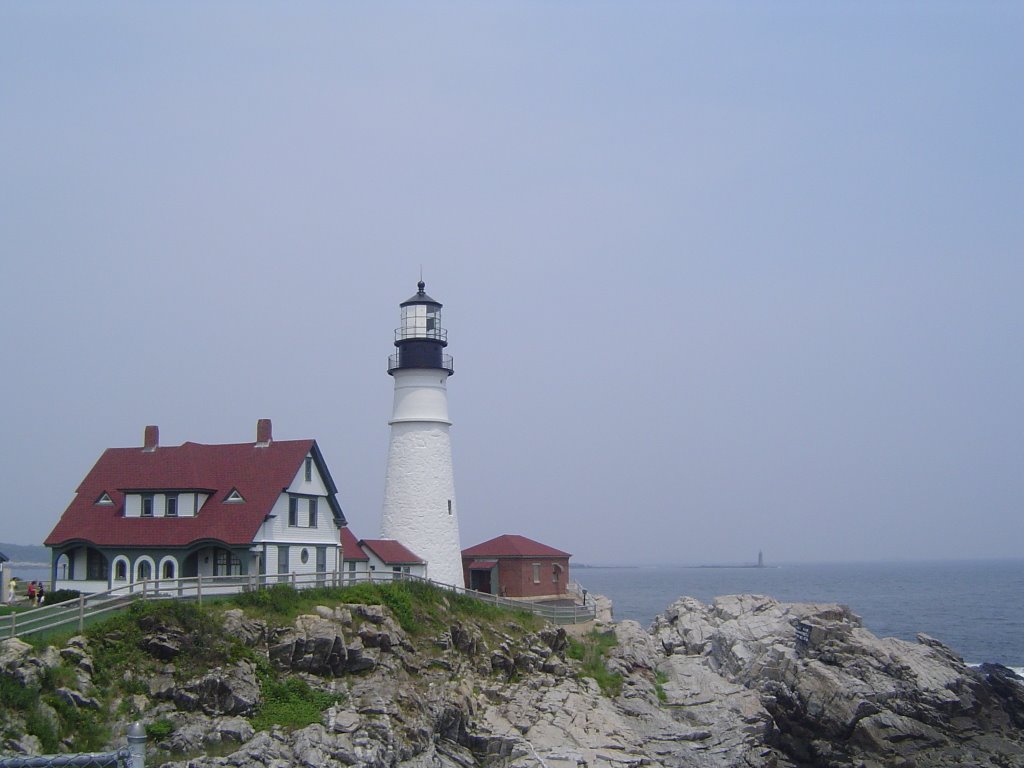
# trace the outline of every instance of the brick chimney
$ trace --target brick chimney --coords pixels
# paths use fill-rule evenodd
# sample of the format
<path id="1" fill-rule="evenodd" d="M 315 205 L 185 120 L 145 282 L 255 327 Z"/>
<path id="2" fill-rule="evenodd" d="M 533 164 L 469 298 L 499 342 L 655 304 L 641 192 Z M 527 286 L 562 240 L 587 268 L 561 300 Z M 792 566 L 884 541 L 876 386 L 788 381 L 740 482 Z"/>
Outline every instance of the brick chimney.
<path id="1" fill-rule="evenodd" d="M 270 419 L 258 419 L 257 424 L 256 447 L 268 447 L 272 440 L 272 423 Z"/>
<path id="2" fill-rule="evenodd" d="M 154 452 L 158 446 L 159 442 L 159 427 L 154 425 L 145 426 L 144 437 L 144 441 L 143 452 Z"/>

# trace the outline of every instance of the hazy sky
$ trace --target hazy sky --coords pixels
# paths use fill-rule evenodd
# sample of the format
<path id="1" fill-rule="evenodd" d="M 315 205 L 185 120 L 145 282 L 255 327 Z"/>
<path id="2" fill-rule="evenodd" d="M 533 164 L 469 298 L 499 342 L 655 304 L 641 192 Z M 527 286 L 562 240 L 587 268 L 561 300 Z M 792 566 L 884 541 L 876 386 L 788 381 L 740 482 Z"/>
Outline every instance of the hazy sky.
<path id="1" fill-rule="evenodd" d="M 713 2 L 259 3 L 0 3 L 0 394 L 3 404 L 0 541 L 40 543 L 104 448 L 141 445 L 144 425 L 159 424 L 162 444 L 253 441 L 257 418 L 271 417 L 277 439 L 316 438 L 338 483 L 340 501 L 357 536 L 378 535 L 392 393 L 386 367 L 401 302 L 414 292 L 421 265 L 429 294 L 442 301 L 456 372 L 448 389 L 463 547 L 505 532 L 528 535 L 592 563 L 753 561 L 761 548 L 769 561 L 1019 556 L 1024 535 L 1024 3 L 735 3 Z"/>

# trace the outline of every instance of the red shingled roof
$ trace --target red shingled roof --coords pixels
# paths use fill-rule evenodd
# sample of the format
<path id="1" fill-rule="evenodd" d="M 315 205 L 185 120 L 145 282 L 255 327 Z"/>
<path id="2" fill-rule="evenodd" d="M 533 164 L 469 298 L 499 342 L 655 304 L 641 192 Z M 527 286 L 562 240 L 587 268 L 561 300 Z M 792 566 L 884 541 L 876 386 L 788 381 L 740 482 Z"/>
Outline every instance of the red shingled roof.
<path id="1" fill-rule="evenodd" d="M 385 539 L 372 540 L 362 539 L 359 544 L 369 550 L 384 563 L 388 565 L 407 564 L 421 564 L 425 562 L 399 542 L 395 540 Z"/>
<path id="2" fill-rule="evenodd" d="M 180 446 L 159 447 L 147 452 L 140 448 L 107 449 L 77 489 L 78 493 L 44 543 L 48 547 L 79 540 L 102 546 L 187 546 L 199 540 L 212 539 L 231 545 L 250 544 L 280 495 L 292 483 L 306 455 L 312 452 L 328 486 L 333 513 L 344 519 L 333 495 L 336 491 L 314 440 L 274 441 L 262 448 L 253 443 L 210 445 L 187 442 Z M 195 489 L 213 492 L 195 517 L 161 518 L 125 518 L 123 512 L 125 492 Z M 223 503 L 233 487 L 241 494 L 245 503 Z M 94 504 L 104 491 L 112 498 L 113 505 Z"/>
<path id="3" fill-rule="evenodd" d="M 360 547 L 357 538 L 348 527 L 341 528 L 341 542 L 343 554 L 344 561 L 368 561 L 369 557 Z"/>
<path id="4" fill-rule="evenodd" d="M 559 550 L 520 535 L 510 534 L 505 534 L 461 551 L 463 558 L 525 557 L 572 557 L 569 553 Z"/>

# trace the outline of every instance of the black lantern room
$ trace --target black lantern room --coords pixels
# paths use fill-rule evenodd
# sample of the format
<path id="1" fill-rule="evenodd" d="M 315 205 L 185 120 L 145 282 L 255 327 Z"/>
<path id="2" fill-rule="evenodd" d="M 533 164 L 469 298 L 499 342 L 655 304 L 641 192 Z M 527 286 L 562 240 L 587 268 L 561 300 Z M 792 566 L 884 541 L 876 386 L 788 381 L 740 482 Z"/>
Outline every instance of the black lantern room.
<path id="1" fill-rule="evenodd" d="M 395 345 L 398 351 L 389 357 L 388 373 L 393 374 L 395 370 L 410 369 L 437 369 L 447 371 L 450 376 L 454 373 L 451 355 L 444 354 L 443 350 L 447 345 L 447 332 L 441 326 L 441 304 L 425 293 L 425 283 L 420 279 L 417 293 L 409 299 L 401 303 L 401 326 L 395 330 Z"/>

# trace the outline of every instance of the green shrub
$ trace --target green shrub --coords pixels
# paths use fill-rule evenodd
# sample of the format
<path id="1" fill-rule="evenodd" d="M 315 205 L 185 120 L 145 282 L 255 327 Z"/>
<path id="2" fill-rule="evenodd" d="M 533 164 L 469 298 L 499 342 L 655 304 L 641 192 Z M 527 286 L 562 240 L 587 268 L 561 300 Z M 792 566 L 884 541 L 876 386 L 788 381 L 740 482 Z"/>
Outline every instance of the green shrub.
<path id="1" fill-rule="evenodd" d="M 77 600 L 81 594 L 78 590 L 60 589 L 46 594 L 45 599 L 45 605 L 52 605 L 65 602 L 71 600 Z"/>
<path id="2" fill-rule="evenodd" d="M 289 677 L 281 681 L 265 678 L 262 686 L 263 702 L 258 712 L 251 720 L 253 727 L 257 730 L 265 730 L 275 725 L 291 728 L 300 728 L 320 722 L 322 711 L 339 701 L 341 697 L 312 689 L 303 679 L 295 677 Z"/>
<path id="3" fill-rule="evenodd" d="M 173 733 L 175 729 L 174 724 L 169 720 L 165 719 L 161 719 L 145 725 L 146 736 L 150 739 L 156 740 L 165 738 Z"/>

